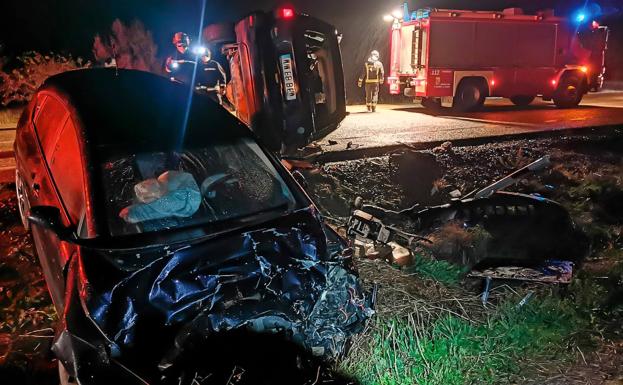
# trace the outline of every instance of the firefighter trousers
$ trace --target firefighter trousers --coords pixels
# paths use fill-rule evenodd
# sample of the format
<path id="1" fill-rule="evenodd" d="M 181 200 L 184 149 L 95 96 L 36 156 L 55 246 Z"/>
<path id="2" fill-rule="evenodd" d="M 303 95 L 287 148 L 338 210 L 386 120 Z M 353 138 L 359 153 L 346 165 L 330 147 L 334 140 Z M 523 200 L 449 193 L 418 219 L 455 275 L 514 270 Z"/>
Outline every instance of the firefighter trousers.
<path id="1" fill-rule="evenodd" d="M 378 102 L 378 98 L 380 86 L 378 82 L 374 83 L 366 83 L 365 85 L 366 101 L 366 105 L 370 107 L 371 106 L 376 106 Z"/>

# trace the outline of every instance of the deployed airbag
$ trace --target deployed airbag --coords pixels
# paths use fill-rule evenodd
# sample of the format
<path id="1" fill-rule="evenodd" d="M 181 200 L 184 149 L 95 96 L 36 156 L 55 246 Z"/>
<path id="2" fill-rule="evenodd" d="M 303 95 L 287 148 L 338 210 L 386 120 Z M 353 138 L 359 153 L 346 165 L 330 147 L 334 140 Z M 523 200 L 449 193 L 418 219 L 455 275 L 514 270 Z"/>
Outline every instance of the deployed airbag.
<path id="1" fill-rule="evenodd" d="M 198 186 L 195 180 L 191 174 L 185 172 L 175 171 L 167 171 L 159 176 L 157 179 L 150 179 L 142 181 L 134 186 L 134 192 L 138 202 L 121 210 L 119 216 L 129 223 L 138 223 L 153 220 L 175 217 L 190 217 L 198 210 L 201 203 L 201 194 Z"/>

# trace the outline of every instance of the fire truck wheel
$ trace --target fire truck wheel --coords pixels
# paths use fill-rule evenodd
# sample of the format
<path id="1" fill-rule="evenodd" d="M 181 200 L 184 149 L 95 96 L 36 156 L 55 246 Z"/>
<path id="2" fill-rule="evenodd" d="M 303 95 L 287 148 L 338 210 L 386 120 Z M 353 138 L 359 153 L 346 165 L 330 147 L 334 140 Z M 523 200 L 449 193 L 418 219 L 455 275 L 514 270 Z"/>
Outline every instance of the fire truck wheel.
<path id="1" fill-rule="evenodd" d="M 554 92 L 553 100 L 556 106 L 560 108 L 571 108 L 577 106 L 582 99 L 585 87 L 585 83 L 583 78 L 576 74 L 570 74 L 563 76 L 555 93 Z"/>
<path id="2" fill-rule="evenodd" d="M 512 96 L 510 99 L 512 103 L 518 106 L 526 106 L 530 104 L 534 101 L 535 97 L 536 96 L 524 95 L 515 95 L 517 96 Z"/>
<path id="3" fill-rule="evenodd" d="M 484 80 L 471 78 L 462 80 L 460 83 L 453 101 L 453 108 L 455 111 L 464 112 L 476 110 L 483 106 L 486 96 L 486 85 Z"/>

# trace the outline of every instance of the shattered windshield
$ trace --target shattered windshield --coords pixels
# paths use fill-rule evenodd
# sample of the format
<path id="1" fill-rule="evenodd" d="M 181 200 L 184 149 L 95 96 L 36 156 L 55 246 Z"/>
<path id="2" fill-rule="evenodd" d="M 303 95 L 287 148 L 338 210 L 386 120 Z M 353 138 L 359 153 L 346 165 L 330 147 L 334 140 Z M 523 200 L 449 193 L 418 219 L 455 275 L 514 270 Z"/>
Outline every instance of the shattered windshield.
<path id="1" fill-rule="evenodd" d="M 109 157 L 102 165 L 103 184 L 106 196 L 107 218 L 111 236 L 117 236 L 159 231 L 246 217 L 266 212 L 273 212 L 277 215 L 291 210 L 296 204 L 295 199 L 283 180 L 257 144 L 249 139 L 242 138 L 230 143 L 216 144 L 208 147 L 175 151 L 117 155 Z"/>

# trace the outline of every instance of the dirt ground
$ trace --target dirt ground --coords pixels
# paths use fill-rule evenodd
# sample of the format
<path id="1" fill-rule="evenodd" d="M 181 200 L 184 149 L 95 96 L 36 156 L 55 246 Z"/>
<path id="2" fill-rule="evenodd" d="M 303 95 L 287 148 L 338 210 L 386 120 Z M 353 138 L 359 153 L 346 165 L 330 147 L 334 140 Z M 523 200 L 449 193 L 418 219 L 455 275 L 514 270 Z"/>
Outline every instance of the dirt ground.
<path id="1" fill-rule="evenodd" d="M 411 153 L 320 165 L 316 170 L 305 172 L 309 185 L 309 193 L 330 221 L 343 223 L 349 215 L 355 196 L 362 196 L 366 201 L 390 208 L 407 208 L 415 203 L 436 204 L 446 202 L 457 189 L 464 195 L 497 179 L 543 155 L 551 154 L 553 167 L 535 177 L 524 180 L 512 190 L 539 194 L 559 201 L 568 208 L 576 222 L 590 238 L 591 252 L 577 274 L 582 279 L 598 281 L 604 291 L 608 308 L 598 313 L 600 329 L 593 332 L 593 344 L 588 348 L 578 348 L 575 362 L 553 367 L 545 361 L 539 373 L 529 373 L 518 383 L 575 384 L 623 384 L 623 262 L 623 134 L 615 133 L 607 137 L 577 136 L 558 139 L 515 141 L 471 147 L 454 148 L 449 145 L 421 153 Z M 16 378 L 16 384 L 56 384 L 56 364 L 49 351 L 56 319 L 30 238 L 19 222 L 13 185 L 1 185 L 0 190 L 0 369 L 0 378 Z M 379 313 L 401 310 L 390 303 L 431 305 L 435 301 L 454 301 L 458 298 L 470 298 L 470 304 L 478 304 L 478 289 L 469 284 L 449 288 L 432 280 L 418 280 L 407 272 L 398 270 L 378 261 L 359 261 L 360 274 L 367 285 L 383 279 L 396 288 L 379 291 Z M 481 311 L 474 305 L 474 309 L 463 309 L 467 312 Z"/>

